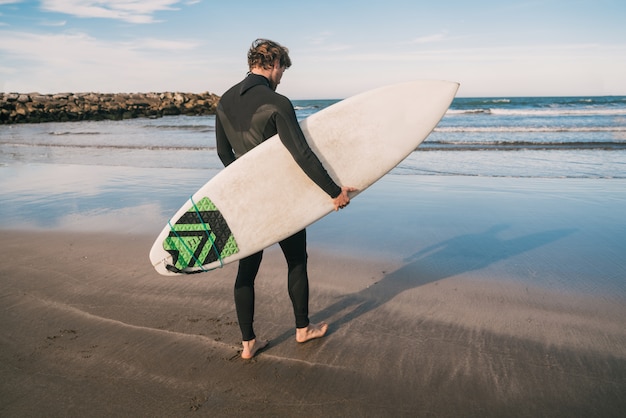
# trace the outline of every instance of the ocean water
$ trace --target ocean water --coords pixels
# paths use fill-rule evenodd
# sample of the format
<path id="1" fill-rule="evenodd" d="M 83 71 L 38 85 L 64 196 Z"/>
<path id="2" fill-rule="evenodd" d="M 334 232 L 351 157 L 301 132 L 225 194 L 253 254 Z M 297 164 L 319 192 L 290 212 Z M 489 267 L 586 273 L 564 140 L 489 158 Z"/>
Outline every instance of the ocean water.
<path id="1" fill-rule="evenodd" d="M 444 118 L 423 144 L 392 172 L 403 175 L 439 175 L 507 177 L 576 178 L 626 178 L 626 96 L 614 97 L 504 98 L 456 98 Z M 117 166 L 161 168 L 194 168 L 220 170 L 221 164 L 215 153 L 215 120 L 213 116 L 195 117 L 178 116 L 156 119 L 137 119 L 121 121 L 54 123 L 0 126 L 0 167 L 22 163 L 37 164 L 76 164 L 94 166 Z M 332 104 L 338 100 L 293 101 L 298 117 L 302 119 Z"/>
<path id="2" fill-rule="evenodd" d="M 192 193 L 223 167 L 215 151 L 215 116 L 175 116 L 156 119 L 135 119 L 120 121 L 97 121 L 11 125 L 0 126 L 0 225 L 32 225 L 36 227 L 71 223 L 87 227 L 75 218 L 88 211 L 117 210 L 155 205 L 161 207 L 154 219 L 159 224 Z M 452 176 L 456 178 L 561 179 L 626 179 L 626 97 L 563 97 L 559 98 L 456 98 L 440 123 L 420 147 L 391 171 L 390 175 L 407 181 L 434 182 Z M 338 100 L 297 100 L 294 104 L 298 118 L 303 119 Z"/>

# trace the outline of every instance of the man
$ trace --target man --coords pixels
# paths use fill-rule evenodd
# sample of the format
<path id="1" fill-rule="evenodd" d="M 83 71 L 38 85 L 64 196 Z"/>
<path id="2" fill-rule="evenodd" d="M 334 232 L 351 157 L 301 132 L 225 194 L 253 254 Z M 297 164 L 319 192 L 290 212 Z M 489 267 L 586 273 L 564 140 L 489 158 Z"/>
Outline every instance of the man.
<path id="1" fill-rule="evenodd" d="M 328 194 L 336 210 L 348 206 L 350 199 L 348 195 L 355 188 L 338 186 L 329 175 L 309 146 L 298 124 L 293 106 L 288 98 L 275 92 L 285 70 L 291 66 L 288 49 L 275 42 L 257 38 L 248 51 L 249 72 L 244 80 L 232 87 L 221 97 L 216 114 L 216 134 L 218 155 L 225 166 L 274 135 L 278 133 L 282 142 L 305 173 Z M 288 288 L 296 323 L 296 341 L 301 343 L 324 336 L 328 327 L 327 323 L 309 324 L 308 307 L 309 290 L 307 270 L 306 230 L 302 230 L 279 243 L 288 264 Z M 263 251 L 240 260 L 234 290 L 234 296 L 239 325 L 242 333 L 242 358 L 249 359 L 268 345 L 268 341 L 257 340 L 253 328 L 254 306 L 255 300 L 254 283 L 263 255 Z"/>

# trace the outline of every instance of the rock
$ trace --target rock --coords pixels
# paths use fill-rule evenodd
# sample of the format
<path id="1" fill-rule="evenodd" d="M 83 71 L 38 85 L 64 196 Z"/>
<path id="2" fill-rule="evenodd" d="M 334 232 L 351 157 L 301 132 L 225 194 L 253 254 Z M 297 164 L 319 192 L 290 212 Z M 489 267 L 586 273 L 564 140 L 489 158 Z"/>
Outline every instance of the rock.
<path id="1" fill-rule="evenodd" d="M 15 108 L 15 111 L 17 115 L 22 116 L 26 116 L 28 113 L 28 109 L 23 103 L 19 102 L 18 103 Z"/>
<path id="2" fill-rule="evenodd" d="M 116 120 L 143 117 L 153 118 L 171 115 L 213 115 L 220 98 L 210 92 L 198 93 L 164 92 L 160 93 L 132 93 L 104 94 L 91 92 L 87 93 L 68 93 L 42 94 L 33 92 L 28 94 L 18 93 L 0 93 L 0 124 L 52 122 L 57 121 L 101 120 Z"/>

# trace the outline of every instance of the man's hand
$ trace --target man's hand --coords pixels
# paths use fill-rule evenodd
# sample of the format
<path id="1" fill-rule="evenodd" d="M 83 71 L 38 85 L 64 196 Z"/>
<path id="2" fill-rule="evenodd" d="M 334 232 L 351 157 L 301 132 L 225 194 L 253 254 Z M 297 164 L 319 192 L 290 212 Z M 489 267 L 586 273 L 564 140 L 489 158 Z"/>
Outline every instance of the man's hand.
<path id="1" fill-rule="evenodd" d="M 344 208 L 348 205 L 350 201 L 350 197 L 348 195 L 349 192 L 354 192 L 358 190 L 352 187 L 342 187 L 341 192 L 338 196 L 333 199 L 334 209 L 336 211 L 337 211 Z"/>

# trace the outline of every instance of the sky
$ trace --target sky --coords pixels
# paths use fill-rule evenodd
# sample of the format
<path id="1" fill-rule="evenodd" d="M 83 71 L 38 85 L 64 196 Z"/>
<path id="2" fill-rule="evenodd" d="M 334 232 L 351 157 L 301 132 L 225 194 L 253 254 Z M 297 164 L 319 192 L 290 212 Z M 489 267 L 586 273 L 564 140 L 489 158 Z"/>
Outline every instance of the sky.
<path id="1" fill-rule="evenodd" d="M 77 92 L 211 92 L 219 95 L 243 78 L 247 71 L 246 52 L 255 38 L 270 38 L 289 48 L 293 65 L 285 74 L 277 91 L 293 99 L 340 99 L 378 86 L 420 79 L 441 79 L 460 82 L 459 97 L 626 95 L 626 1 L 622 0 L 461 0 L 370 0 L 253 1 L 241 0 L 0 0 L 0 92 L 40 93 Z"/>

